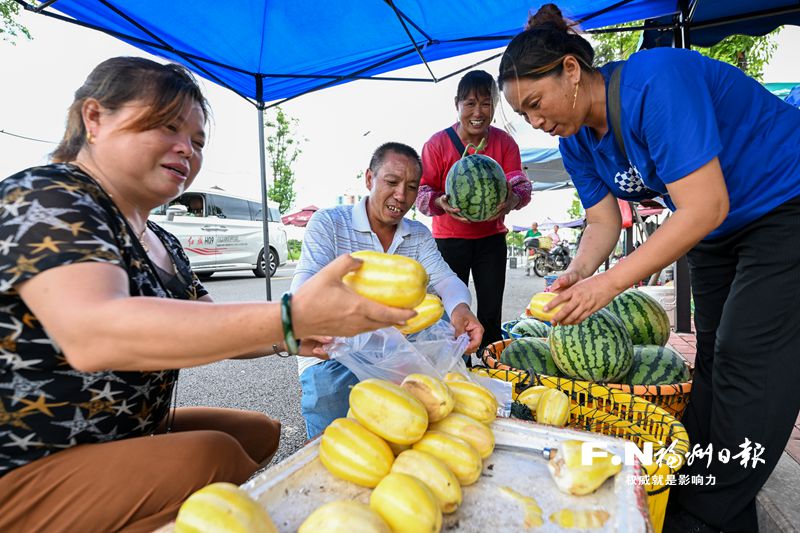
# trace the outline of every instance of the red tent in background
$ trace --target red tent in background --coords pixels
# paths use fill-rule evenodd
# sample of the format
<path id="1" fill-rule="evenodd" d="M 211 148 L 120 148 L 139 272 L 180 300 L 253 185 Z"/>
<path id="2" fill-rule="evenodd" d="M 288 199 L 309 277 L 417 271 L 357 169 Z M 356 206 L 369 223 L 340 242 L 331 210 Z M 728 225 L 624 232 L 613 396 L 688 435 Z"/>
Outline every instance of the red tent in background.
<path id="1" fill-rule="evenodd" d="M 294 213 L 291 213 L 281 217 L 282 222 L 287 225 L 293 225 L 299 227 L 305 227 L 308 223 L 311 217 L 319 208 L 313 205 L 309 205 Z"/>

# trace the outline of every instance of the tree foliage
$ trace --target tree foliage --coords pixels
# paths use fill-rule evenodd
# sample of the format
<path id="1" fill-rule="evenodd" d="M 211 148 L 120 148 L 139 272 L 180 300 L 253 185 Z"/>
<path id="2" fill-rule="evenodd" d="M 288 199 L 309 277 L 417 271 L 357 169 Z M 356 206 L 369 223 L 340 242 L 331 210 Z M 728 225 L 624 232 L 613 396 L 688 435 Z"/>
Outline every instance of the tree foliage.
<path id="1" fill-rule="evenodd" d="M 506 235 L 506 241 L 508 246 L 515 246 L 519 248 L 523 247 L 524 234 L 519 232 L 513 231 L 509 231 Z"/>
<path id="2" fill-rule="evenodd" d="M 16 21 L 14 18 L 18 16 L 22 6 L 13 0 L 0 0 L 0 40 L 14 44 L 16 39 L 20 35 L 31 40 L 31 35 L 26 27 Z"/>
<path id="3" fill-rule="evenodd" d="M 584 210 L 579 198 L 577 191 L 573 191 L 574 196 L 571 204 L 567 212 L 571 220 L 573 220 L 584 217 Z"/>
<path id="4" fill-rule="evenodd" d="M 288 239 L 287 243 L 288 255 L 289 260 L 295 260 L 299 259 L 302 247 L 302 241 L 297 239 Z"/>
<path id="5" fill-rule="evenodd" d="M 293 204 L 296 194 L 294 189 L 295 175 L 292 166 L 302 151 L 299 146 L 304 139 L 297 138 L 297 127 L 299 120 L 284 113 L 280 107 L 276 107 L 275 117 L 267 115 L 265 119 L 265 127 L 268 133 L 266 140 L 266 157 L 272 171 L 273 180 L 268 192 L 268 197 L 279 204 L 280 213 L 285 214 Z"/>
<path id="6" fill-rule="evenodd" d="M 781 27 L 769 34 L 761 37 L 753 37 L 745 35 L 731 35 L 710 48 L 692 47 L 704 55 L 736 66 L 752 77 L 759 80 L 763 79 L 763 71 L 777 48 L 776 38 Z M 626 59 L 638 49 L 642 31 L 627 32 L 596 34 L 592 36 L 595 46 L 595 63 L 599 65 L 618 60 Z M 626 25 L 630 26 L 641 25 L 640 21 Z"/>

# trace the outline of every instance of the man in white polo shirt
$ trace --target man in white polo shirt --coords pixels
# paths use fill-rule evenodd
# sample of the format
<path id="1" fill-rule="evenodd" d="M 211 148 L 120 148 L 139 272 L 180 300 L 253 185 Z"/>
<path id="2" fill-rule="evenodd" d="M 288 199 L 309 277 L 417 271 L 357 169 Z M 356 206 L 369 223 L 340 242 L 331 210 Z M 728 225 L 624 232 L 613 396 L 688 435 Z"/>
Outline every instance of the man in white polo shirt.
<path id="1" fill-rule="evenodd" d="M 421 161 L 416 151 L 407 145 L 392 142 L 380 146 L 373 154 L 365 178 L 369 195 L 354 206 L 338 206 L 317 211 L 310 220 L 305 233 L 301 255 L 291 286 L 292 292 L 326 265 L 342 254 L 363 250 L 372 250 L 411 257 L 420 262 L 429 274 L 430 282 L 428 291 L 439 295 L 457 335 L 466 332 L 470 339 L 466 352 L 474 352 L 480 344 L 484 329 L 470 309 L 471 297 L 469 290 L 444 261 L 429 230 L 422 223 L 403 218 L 415 202 L 422 170 Z M 308 438 L 312 438 L 321 433 L 334 419 L 346 416 L 350 387 L 359 381 L 346 367 L 333 360 L 324 361 L 311 358 L 297 358 L 303 392 L 301 407 L 306 422 Z"/>

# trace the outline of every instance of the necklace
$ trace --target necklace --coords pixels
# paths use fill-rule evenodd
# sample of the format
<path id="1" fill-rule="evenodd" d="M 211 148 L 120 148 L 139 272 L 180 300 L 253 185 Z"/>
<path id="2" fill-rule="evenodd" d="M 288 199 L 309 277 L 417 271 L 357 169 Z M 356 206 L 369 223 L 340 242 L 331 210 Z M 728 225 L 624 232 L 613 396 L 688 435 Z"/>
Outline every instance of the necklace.
<path id="1" fill-rule="evenodd" d="M 83 164 L 77 161 L 73 161 L 72 164 L 77 167 L 96 182 L 97 184 L 113 202 L 115 197 L 105 188 L 100 180 Z M 144 238 L 147 231 L 147 224 L 146 220 L 143 229 L 136 237 L 142 248 L 146 254 L 149 253 L 150 249 Z M 130 228 L 133 230 L 134 226 L 128 217 L 120 212 Z"/>
<path id="2" fill-rule="evenodd" d="M 150 251 L 148 244 L 144 241 L 144 237 L 147 231 L 147 225 L 145 222 L 145 225 L 142 231 L 137 237 L 137 239 L 141 245 L 143 249 L 146 254 Z"/>

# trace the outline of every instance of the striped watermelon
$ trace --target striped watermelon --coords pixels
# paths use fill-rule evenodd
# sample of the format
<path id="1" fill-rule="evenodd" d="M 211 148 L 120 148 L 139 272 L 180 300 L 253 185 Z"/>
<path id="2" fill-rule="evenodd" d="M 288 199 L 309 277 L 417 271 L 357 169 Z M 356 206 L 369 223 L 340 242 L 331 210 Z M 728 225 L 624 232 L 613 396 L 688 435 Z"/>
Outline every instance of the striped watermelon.
<path id="1" fill-rule="evenodd" d="M 611 301 L 606 308 L 623 322 L 629 334 L 634 345 L 645 345 L 650 344 L 663 346 L 667 343 L 670 333 L 670 325 L 668 315 L 658 301 L 644 292 L 634 289 L 629 289 L 620 294 Z"/>
<path id="2" fill-rule="evenodd" d="M 549 337 L 550 350 L 555 364 L 567 376 L 577 379 L 600 382 L 617 382 L 626 376 L 631 367 L 633 356 L 633 345 L 624 326 L 618 318 L 605 309 L 601 309 L 579 324 L 572 326 L 556 326 L 552 328 Z"/>
<path id="3" fill-rule="evenodd" d="M 510 331 L 511 338 L 530 337 L 547 337 L 551 328 L 550 326 L 538 320 L 530 318 L 526 318 L 517 322 Z"/>
<path id="4" fill-rule="evenodd" d="M 501 334 L 503 339 L 507 339 L 511 338 L 511 330 L 521 319 L 512 319 L 514 320 L 507 321 L 501 324 Z"/>
<path id="5" fill-rule="evenodd" d="M 557 376 L 561 375 L 560 371 L 553 361 L 548 344 L 542 339 L 529 337 L 524 337 L 516 340 L 508 345 L 505 350 L 501 353 L 500 362 L 509 366 L 515 369 L 524 370 L 530 370 L 538 374 L 543 374 L 551 376 Z"/>
<path id="6" fill-rule="evenodd" d="M 452 207 L 460 209 L 459 215 L 473 222 L 484 221 L 492 217 L 496 212 L 498 206 L 506 200 L 508 189 L 505 173 L 499 164 L 491 158 L 482 154 L 473 154 L 464 157 L 456 162 L 450 169 L 446 178 L 445 191 L 448 196 L 448 202 Z"/>
<path id="7" fill-rule="evenodd" d="M 687 382 L 690 374 L 687 366 L 681 356 L 670 348 L 657 345 L 636 345 L 634 349 L 633 364 L 623 383 L 631 385 L 667 385 Z"/>

